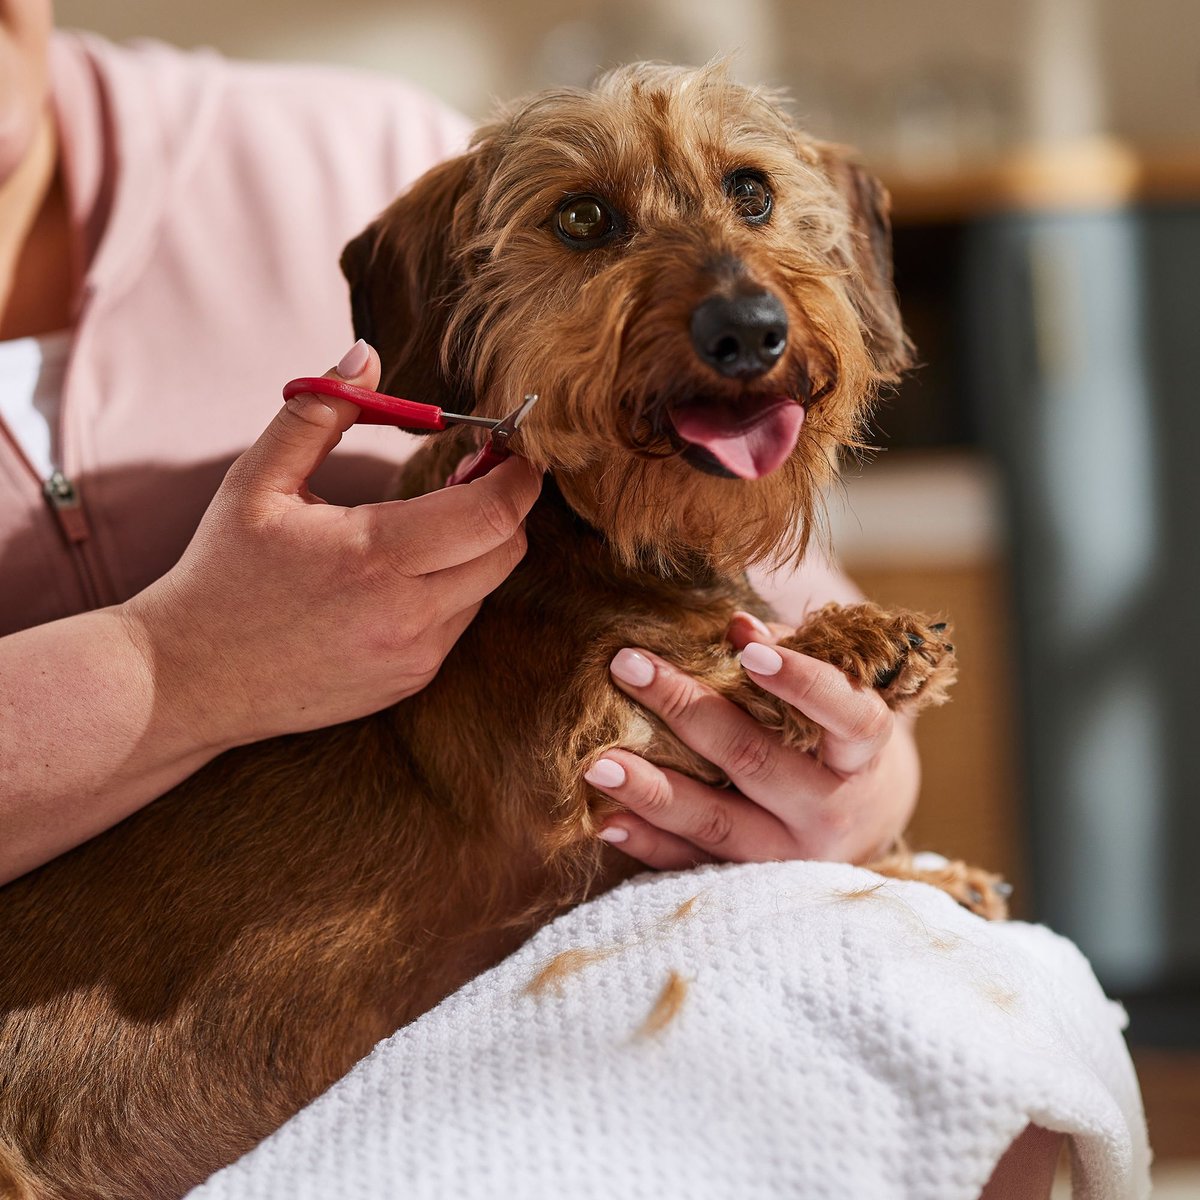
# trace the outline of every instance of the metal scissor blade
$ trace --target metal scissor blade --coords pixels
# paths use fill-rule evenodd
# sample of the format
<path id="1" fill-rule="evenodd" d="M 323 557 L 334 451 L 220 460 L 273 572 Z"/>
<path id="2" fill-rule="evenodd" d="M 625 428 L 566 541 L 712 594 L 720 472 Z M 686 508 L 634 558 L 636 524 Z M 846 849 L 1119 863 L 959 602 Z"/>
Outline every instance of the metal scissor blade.
<path id="1" fill-rule="evenodd" d="M 460 414 L 442 410 L 441 417 L 447 424 L 465 424 L 487 428 L 494 436 L 498 434 L 505 439 L 515 433 L 525 416 L 539 397 L 535 394 L 528 394 L 517 410 L 500 419 L 482 417 L 472 414 Z"/>
<path id="2" fill-rule="evenodd" d="M 463 424 L 481 427 L 490 430 L 494 429 L 501 423 L 494 418 L 477 416 L 472 414 L 460 414 L 443 410 L 441 414 L 443 421 L 449 424 Z"/>
<path id="3" fill-rule="evenodd" d="M 490 437 L 476 456 L 468 463 L 462 465 L 447 479 L 447 486 L 473 481 L 485 474 L 494 466 L 510 455 L 507 443 L 519 428 L 538 398 L 536 394 L 526 396 L 520 407 L 493 425 Z"/>
<path id="4" fill-rule="evenodd" d="M 517 431 L 529 412 L 539 399 L 538 394 L 527 394 L 524 398 L 523 403 L 513 412 L 504 418 L 493 427 L 492 434 L 493 441 L 501 437 L 505 443 Z"/>

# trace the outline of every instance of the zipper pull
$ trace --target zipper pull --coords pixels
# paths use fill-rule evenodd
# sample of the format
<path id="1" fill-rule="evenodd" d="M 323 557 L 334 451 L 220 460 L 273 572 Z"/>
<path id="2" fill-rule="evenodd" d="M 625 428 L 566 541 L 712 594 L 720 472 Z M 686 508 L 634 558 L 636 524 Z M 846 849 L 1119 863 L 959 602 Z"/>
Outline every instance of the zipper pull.
<path id="1" fill-rule="evenodd" d="M 54 513 L 64 535 L 70 543 L 83 543 L 90 535 L 90 530 L 77 488 L 68 477 L 57 469 L 43 484 L 43 493 Z"/>

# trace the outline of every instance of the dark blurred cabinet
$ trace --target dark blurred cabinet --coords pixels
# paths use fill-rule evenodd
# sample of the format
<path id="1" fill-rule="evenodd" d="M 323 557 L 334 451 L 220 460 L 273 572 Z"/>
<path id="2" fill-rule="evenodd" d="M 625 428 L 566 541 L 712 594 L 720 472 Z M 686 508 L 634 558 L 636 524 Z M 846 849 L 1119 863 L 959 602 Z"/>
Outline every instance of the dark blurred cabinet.
<path id="1" fill-rule="evenodd" d="M 896 280 L 906 318 L 923 363 L 878 418 L 879 444 L 888 450 L 867 473 L 893 471 L 900 486 L 863 521 L 845 521 L 851 569 L 869 593 L 898 604 L 946 608 L 963 628 L 959 694 L 948 707 L 923 716 L 918 730 L 926 779 L 912 836 L 923 844 L 1007 871 L 1017 885 L 1017 915 L 1044 921 L 1076 941 L 1131 1016 L 1129 1033 L 1157 1160 L 1195 1160 L 1200 1151 L 1200 641 L 1200 462 L 1200 158 L 1193 152 L 1156 162 L 1105 152 L 1073 161 L 1057 156 L 1016 173 L 1002 163 L 970 179 L 887 178 L 896 201 Z M 938 562 L 937 536 L 910 539 L 899 556 L 876 545 L 854 547 L 856 533 L 882 523 L 911 535 L 906 468 L 946 458 L 996 469 L 1005 512 L 1001 532 L 973 553 Z M 962 500 L 938 483 L 947 510 Z"/>

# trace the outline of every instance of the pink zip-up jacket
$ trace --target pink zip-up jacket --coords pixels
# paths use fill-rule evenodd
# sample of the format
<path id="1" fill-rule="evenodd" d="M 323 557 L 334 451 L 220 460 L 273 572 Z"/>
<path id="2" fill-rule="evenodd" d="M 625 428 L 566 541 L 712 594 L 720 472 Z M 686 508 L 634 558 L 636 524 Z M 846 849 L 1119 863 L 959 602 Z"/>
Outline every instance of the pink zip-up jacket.
<path id="1" fill-rule="evenodd" d="M 59 34 L 51 47 L 52 90 L 74 238 L 74 269 L 80 300 L 63 394 L 60 485 L 54 498 L 0 424 L 0 635 L 130 597 L 175 564 L 230 463 L 260 433 L 281 403 L 280 388 L 288 378 L 327 370 L 353 342 L 346 286 L 337 267 L 341 249 L 402 187 L 467 142 L 468 123 L 428 96 L 398 82 L 333 69 L 242 64 L 152 44 L 123 49 L 91 36 Z M 339 504 L 379 499 L 387 479 L 417 440 L 391 429 L 355 427 L 315 479 L 314 490 Z"/>
<path id="2" fill-rule="evenodd" d="M 243 64 L 150 43 L 124 49 L 87 35 L 57 34 L 52 47 L 52 87 L 74 237 L 74 269 L 80 299 L 64 390 L 60 444 L 64 479 L 48 490 L 0 421 L 0 635 L 131 597 L 176 563 L 232 460 L 259 435 L 280 403 L 280 387 L 291 376 L 322 373 L 353 341 L 346 286 L 337 267 L 342 247 L 411 180 L 467 143 L 468 123 L 426 95 L 399 82 L 334 69 Z M 378 427 L 354 427 L 314 479 L 314 490 L 332 502 L 346 504 L 381 498 L 397 464 L 419 443 L 413 436 Z M 816 558 L 795 576 L 758 578 L 759 589 L 792 621 L 817 602 L 859 598 L 851 583 Z"/>

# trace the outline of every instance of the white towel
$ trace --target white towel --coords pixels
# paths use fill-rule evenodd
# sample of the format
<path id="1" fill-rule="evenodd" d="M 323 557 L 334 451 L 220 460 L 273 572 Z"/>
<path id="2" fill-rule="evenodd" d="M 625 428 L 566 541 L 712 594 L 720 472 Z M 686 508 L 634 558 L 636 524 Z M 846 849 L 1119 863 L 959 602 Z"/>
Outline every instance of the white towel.
<path id="1" fill-rule="evenodd" d="M 791 1197 L 807 1200 L 976 1200 L 1002 1152 L 1030 1121 L 1070 1136 L 1075 1196 L 1089 1200 L 1138 1200 L 1149 1195 L 1149 1151 L 1137 1083 L 1122 1036 L 1124 1012 L 1105 999 L 1086 961 L 1072 944 L 1039 926 L 983 922 L 924 884 L 890 882 L 863 870 L 838 864 L 782 863 L 642 876 L 556 920 L 504 962 L 380 1045 L 342 1080 L 249 1154 L 191 1193 L 192 1200 L 415 1200 L 651 1197 L 726 1200 Z M 556 954 L 582 949 L 604 952 L 537 996 L 527 986 Z M 671 979 L 678 1010 L 657 1034 L 643 1028 Z"/>

